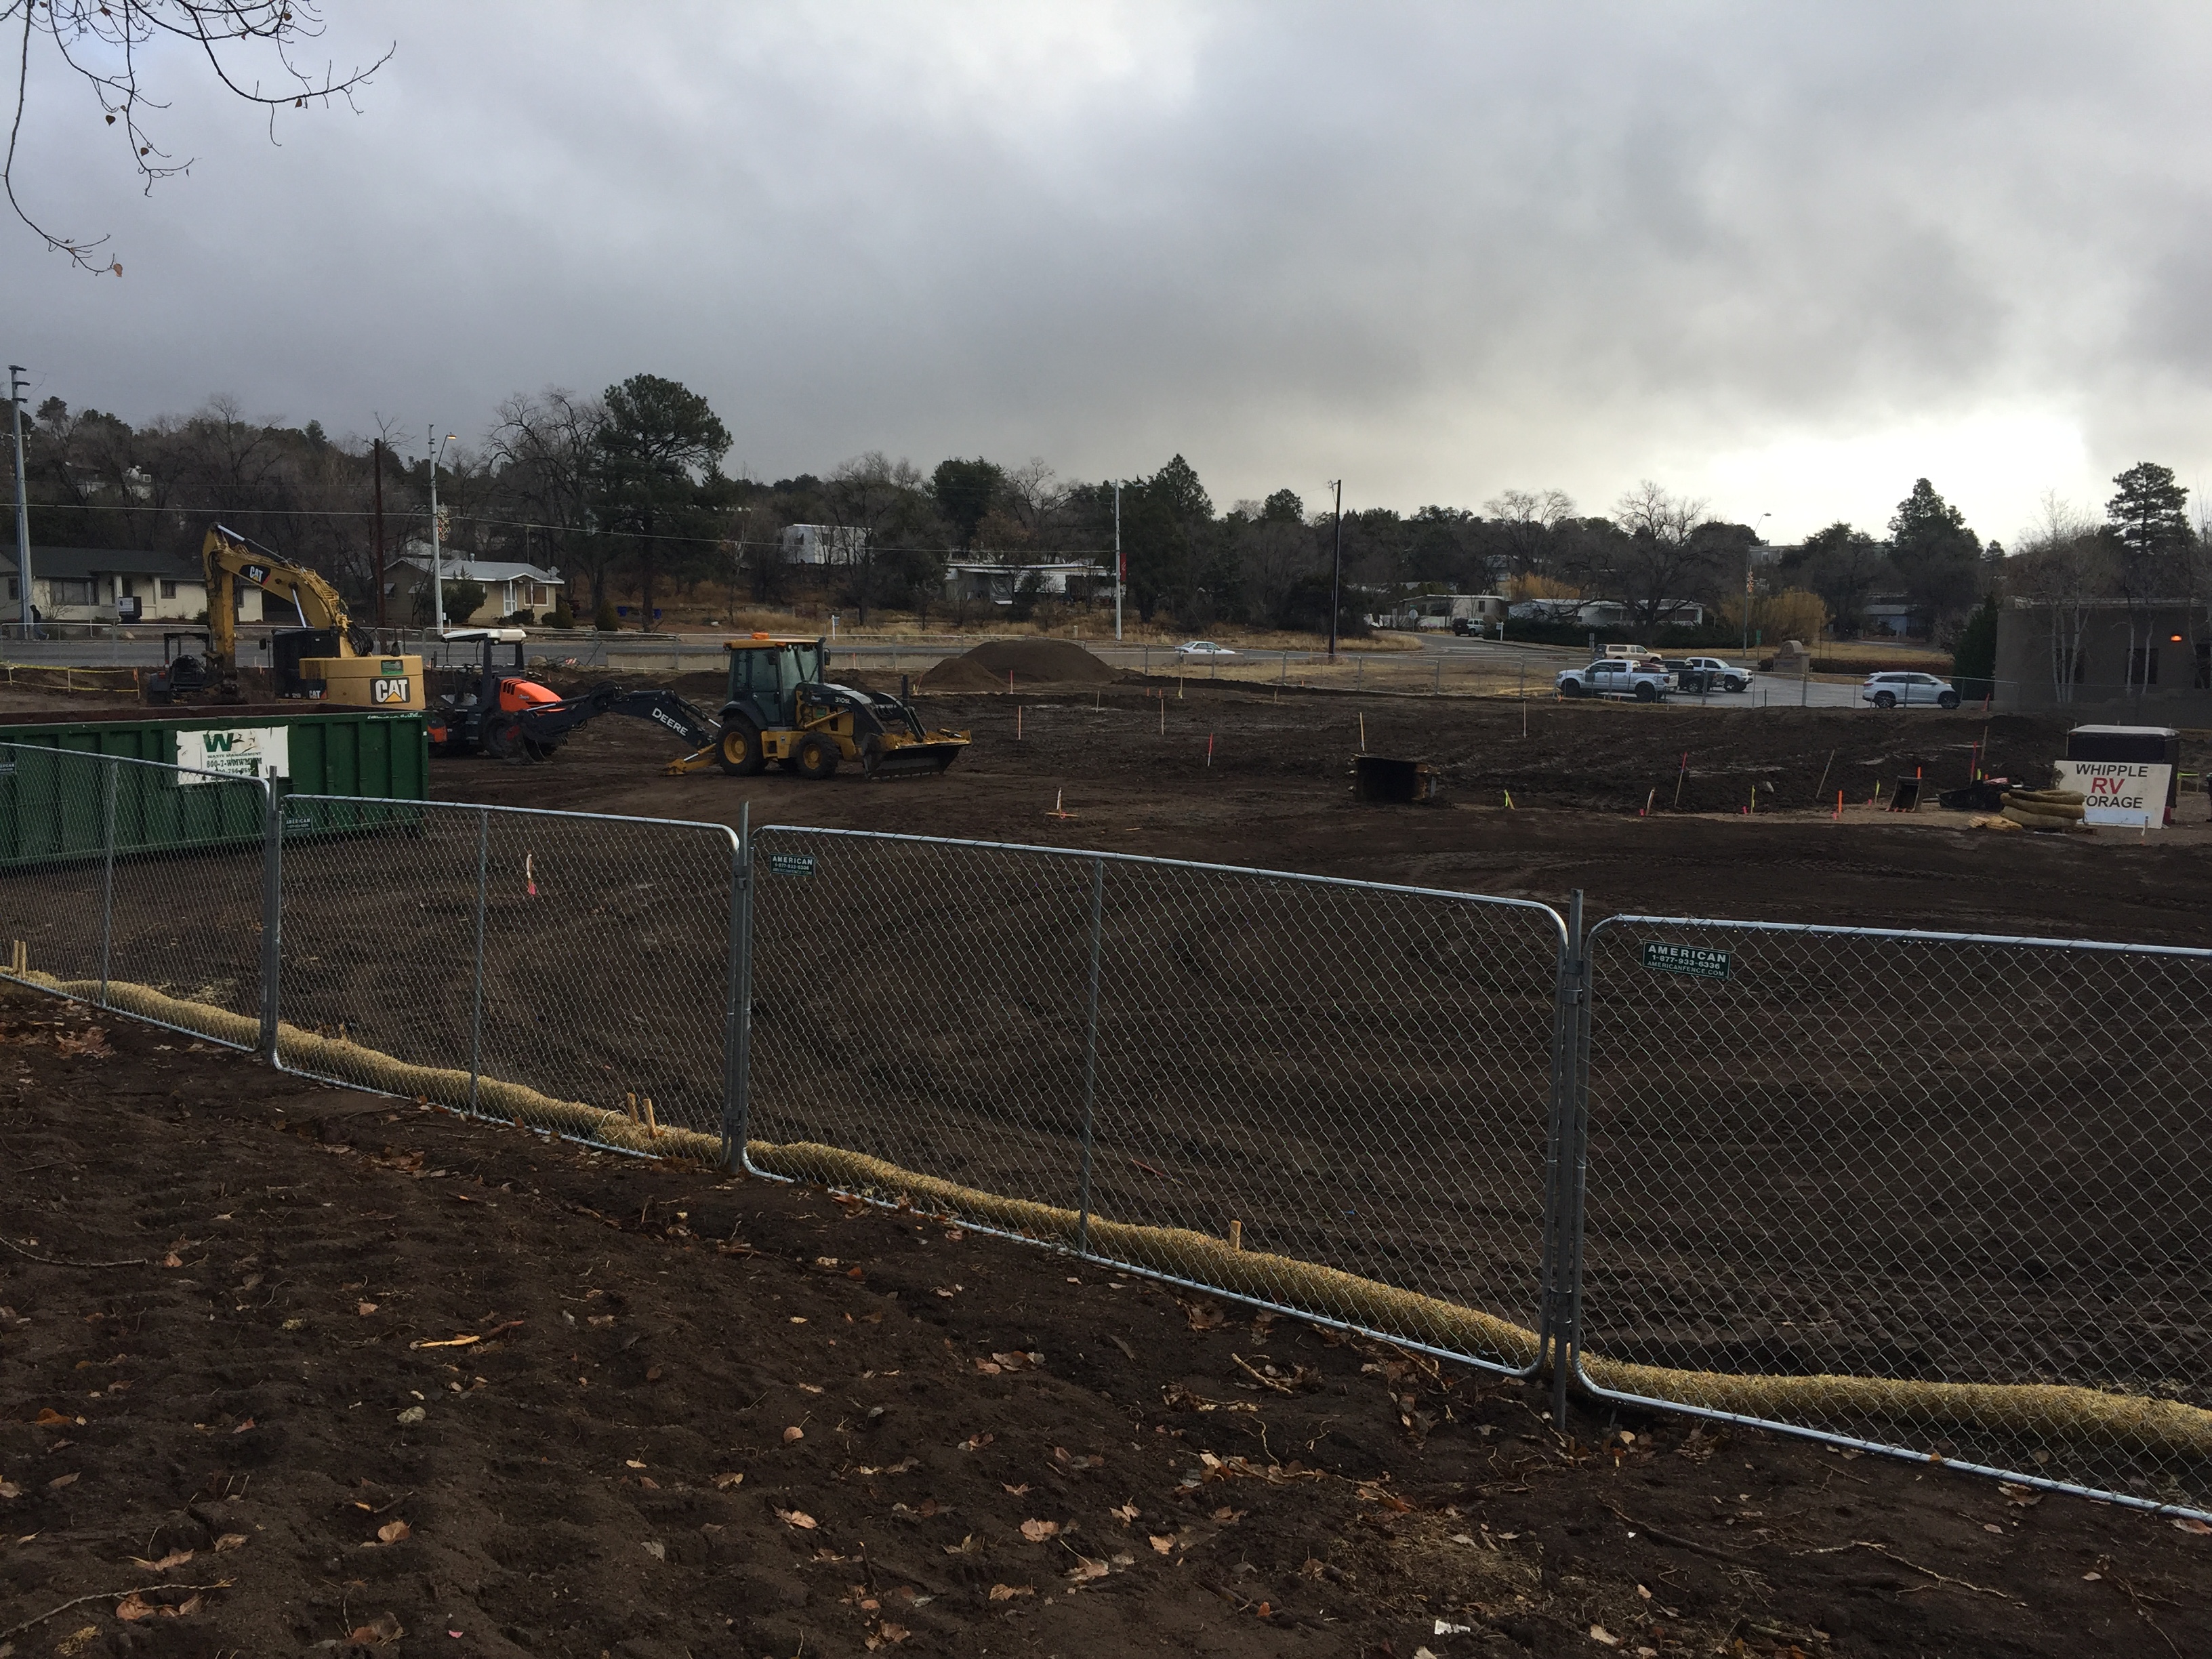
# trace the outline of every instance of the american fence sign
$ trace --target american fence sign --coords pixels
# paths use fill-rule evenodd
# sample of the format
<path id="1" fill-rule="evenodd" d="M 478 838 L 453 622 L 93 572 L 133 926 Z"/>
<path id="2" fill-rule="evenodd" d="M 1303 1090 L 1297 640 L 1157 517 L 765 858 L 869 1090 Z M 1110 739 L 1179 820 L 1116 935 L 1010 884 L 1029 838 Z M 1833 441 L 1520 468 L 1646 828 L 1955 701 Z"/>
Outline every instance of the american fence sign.
<path id="1" fill-rule="evenodd" d="M 1693 977 L 1725 980 L 1730 976 L 1732 953 L 1727 951 L 1693 945 L 1650 942 L 1643 945 L 1642 963 L 1648 970 Z"/>

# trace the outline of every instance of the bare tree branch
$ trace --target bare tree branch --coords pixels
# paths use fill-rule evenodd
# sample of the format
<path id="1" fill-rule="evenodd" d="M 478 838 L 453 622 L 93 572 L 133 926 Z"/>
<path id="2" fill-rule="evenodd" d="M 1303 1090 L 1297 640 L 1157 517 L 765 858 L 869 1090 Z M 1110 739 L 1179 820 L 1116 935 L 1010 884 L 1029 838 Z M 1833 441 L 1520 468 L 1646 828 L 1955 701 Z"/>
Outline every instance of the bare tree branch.
<path id="1" fill-rule="evenodd" d="M 123 275 L 120 262 L 97 253 L 109 238 L 84 239 L 57 234 L 33 217 L 16 192 L 15 168 L 29 87 L 29 68 L 34 36 L 49 40 L 61 64 L 91 87 L 106 126 L 119 126 L 147 194 L 156 181 L 189 170 L 192 159 L 179 161 L 158 145 L 143 124 L 142 112 L 168 106 L 149 94 L 140 76 L 144 49 L 165 41 L 188 42 L 204 58 L 222 86 L 239 99 L 267 108 L 273 144 L 276 111 L 341 96 L 357 110 L 352 96 L 392 57 L 395 46 L 370 64 L 342 76 L 328 63 L 319 73 L 304 69 L 294 58 L 297 47 L 323 34 L 324 23 L 313 0 L 0 0 L 0 21 L 21 20 L 18 83 L 6 159 L 0 178 L 15 216 L 52 251 L 66 253 L 74 265 L 90 273 Z M 265 91 L 260 78 L 242 76 L 225 58 L 234 50 L 272 56 L 286 84 Z"/>

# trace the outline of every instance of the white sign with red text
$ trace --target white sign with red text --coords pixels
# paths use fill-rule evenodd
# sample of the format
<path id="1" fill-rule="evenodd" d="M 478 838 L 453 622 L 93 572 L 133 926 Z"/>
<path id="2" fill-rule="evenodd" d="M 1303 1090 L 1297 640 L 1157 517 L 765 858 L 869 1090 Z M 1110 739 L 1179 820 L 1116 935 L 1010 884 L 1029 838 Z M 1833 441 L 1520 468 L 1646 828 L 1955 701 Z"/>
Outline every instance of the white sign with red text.
<path id="1" fill-rule="evenodd" d="M 2084 820 L 2087 824 L 2136 828 L 2163 827 L 2173 769 L 2162 763 L 2102 761 L 2063 760 L 2057 763 L 2057 787 L 2081 793 L 2086 801 Z"/>

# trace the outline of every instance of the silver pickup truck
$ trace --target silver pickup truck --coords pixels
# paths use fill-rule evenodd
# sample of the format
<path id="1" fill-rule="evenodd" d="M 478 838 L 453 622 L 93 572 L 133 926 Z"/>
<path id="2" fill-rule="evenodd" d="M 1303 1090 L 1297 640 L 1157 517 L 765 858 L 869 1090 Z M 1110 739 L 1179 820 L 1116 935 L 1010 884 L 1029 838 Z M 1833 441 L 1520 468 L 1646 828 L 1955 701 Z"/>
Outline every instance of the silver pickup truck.
<path id="1" fill-rule="evenodd" d="M 1641 702 L 1656 702 L 1664 698 L 1674 684 L 1670 673 L 1645 661 L 1609 658 L 1591 662 L 1587 667 L 1564 671 L 1556 678 L 1555 687 L 1561 696 L 1620 696 Z"/>

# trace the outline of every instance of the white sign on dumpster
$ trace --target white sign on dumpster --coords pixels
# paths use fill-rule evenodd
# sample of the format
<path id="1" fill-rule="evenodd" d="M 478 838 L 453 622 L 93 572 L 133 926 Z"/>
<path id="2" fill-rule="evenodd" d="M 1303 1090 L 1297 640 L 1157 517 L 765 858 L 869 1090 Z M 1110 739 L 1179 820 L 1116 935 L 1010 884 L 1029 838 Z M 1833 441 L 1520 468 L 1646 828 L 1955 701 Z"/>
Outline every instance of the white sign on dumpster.
<path id="1" fill-rule="evenodd" d="M 2166 764 L 2113 761 L 2063 760 L 2057 763 L 2057 788 L 2081 793 L 2085 798 L 2084 822 L 2088 824 L 2133 828 L 2162 827 L 2172 781 L 2172 768 Z"/>
<path id="2" fill-rule="evenodd" d="M 281 727 L 182 730 L 177 732 L 177 765 L 191 769 L 179 775 L 180 784 L 202 784 L 215 781 L 204 774 L 246 778 L 289 777 L 289 727 Z"/>

